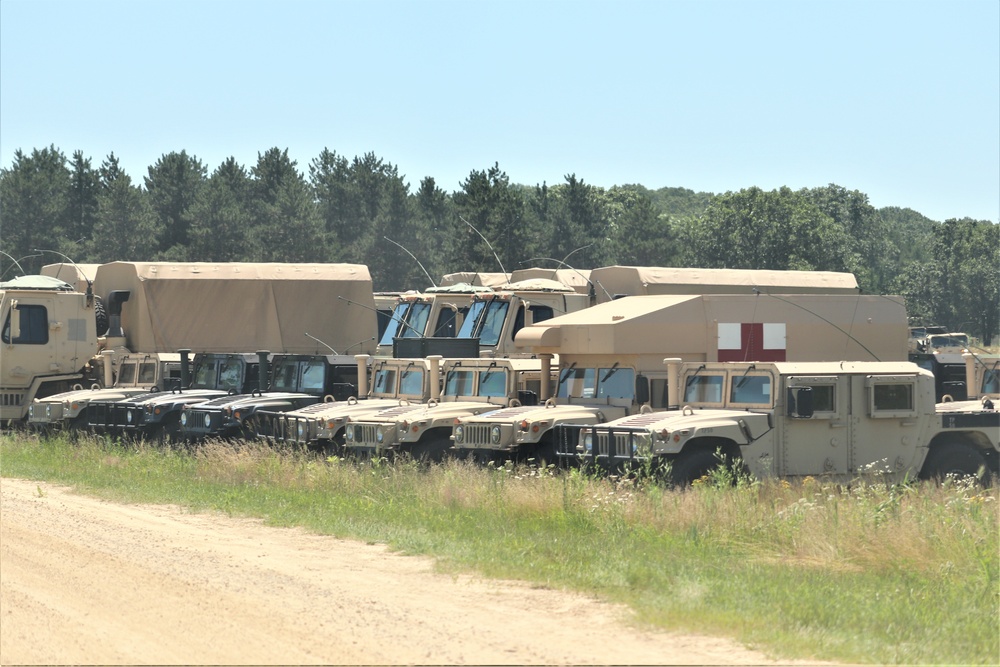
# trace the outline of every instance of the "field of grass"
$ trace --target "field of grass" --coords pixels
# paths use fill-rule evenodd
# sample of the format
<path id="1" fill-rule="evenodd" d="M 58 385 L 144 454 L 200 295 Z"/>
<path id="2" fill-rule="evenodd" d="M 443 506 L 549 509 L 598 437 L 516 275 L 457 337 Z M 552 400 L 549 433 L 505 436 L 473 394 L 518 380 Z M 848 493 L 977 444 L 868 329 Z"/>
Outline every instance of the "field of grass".
<path id="1" fill-rule="evenodd" d="M 728 636 L 784 659 L 808 658 L 853 663 L 1000 664 L 1000 528 L 997 489 L 984 491 L 958 483 L 889 485 L 876 479 L 857 481 L 848 487 L 811 479 L 796 483 L 703 480 L 687 491 L 671 490 L 650 482 L 607 479 L 531 467 L 482 468 L 459 461 L 427 467 L 407 462 L 357 463 L 277 452 L 261 446 L 210 444 L 190 453 L 86 439 L 73 443 L 67 439 L 8 434 L 0 436 L 0 475 L 58 482 L 119 502 L 176 503 L 196 511 L 217 510 L 233 515 L 262 517 L 273 526 L 301 526 L 319 533 L 388 544 L 404 553 L 433 555 L 444 571 L 476 571 L 489 576 L 523 579 L 545 586 L 590 592 L 634 608 L 637 622 L 658 628 Z"/>

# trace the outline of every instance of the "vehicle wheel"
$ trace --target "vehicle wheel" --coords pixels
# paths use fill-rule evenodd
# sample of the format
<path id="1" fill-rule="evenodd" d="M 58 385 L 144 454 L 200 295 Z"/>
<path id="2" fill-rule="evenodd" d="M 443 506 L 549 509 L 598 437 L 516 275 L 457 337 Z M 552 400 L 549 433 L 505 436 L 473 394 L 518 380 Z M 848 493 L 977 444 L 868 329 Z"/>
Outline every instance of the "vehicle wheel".
<path id="1" fill-rule="evenodd" d="M 103 301 L 99 296 L 94 296 L 94 305 L 97 337 L 103 336 L 108 332 L 109 326 L 109 320 Z"/>
<path id="2" fill-rule="evenodd" d="M 732 462 L 729 456 L 724 455 L 721 461 L 716 452 L 706 449 L 697 449 L 680 455 L 674 460 L 671 470 L 670 481 L 678 487 L 688 487 L 698 480 L 708 475 L 721 466 L 732 466 Z"/>
<path id="3" fill-rule="evenodd" d="M 992 482 L 992 474 L 985 458 L 981 452 L 972 445 L 962 442 L 946 442 L 934 447 L 925 461 L 922 478 L 941 482 L 949 477 L 966 478 L 974 478 L 983 486 L 990 486 Z"/>
<path id="4" fill-rule="evenodd" d="M 446 438 L 426 438 L 414 444 L 410 451 L 412 458 L 419 461 L 440 462 L 443 458 L 446 451 L 450 446 L 450 440 Z"/>

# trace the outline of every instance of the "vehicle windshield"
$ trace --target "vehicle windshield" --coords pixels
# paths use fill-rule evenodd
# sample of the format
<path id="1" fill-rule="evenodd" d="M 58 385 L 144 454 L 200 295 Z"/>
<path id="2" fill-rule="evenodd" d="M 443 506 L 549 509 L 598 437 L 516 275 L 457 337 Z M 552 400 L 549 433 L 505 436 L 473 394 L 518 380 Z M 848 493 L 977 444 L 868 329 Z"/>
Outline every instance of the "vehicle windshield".
<path id="1" fill-rule="evenodd" d="M 220 363 L 218 389 L 233 390 L 239 391 L 242 386 L 242 364 L 235 360 L 228 360 Z"/>
<path id="2" fill-rule="evenodd" d="M 398 303 L 395 308 L 392 316 L 379 343 L 381 345 L 391 345 L 394 337 L 396 337 L 402 321 L 405 320 L 406 314 L 410 306 L 408 302 Z"/>
<path id="3" fill-rule="evenodd" d="M 302 360 L 300 364 L 301 373 L 298 391 L 306 393 L 317 394 L 323 394 L 325 387 L 326 364 L 321 360 Z"/>
<path id="4" fill-rule="evenodd" d="M 404 327 L 398 336 L 404 338 L 418 338 L 423 336 L 426 329 L 427 322 L 431 309 L 431 305 L 426 303 L 414 303 L 411 307 L 406 321 L 409 326 Z"/>
<path id="5" fill-rule="evenodd" d="M 684 403 L 721 403 L 724 378 L 722 375 L 700 375 L 698 376 L 692 376 L 687 379 L 684 394 Z"/>
<path id="6" fill-rule="evenodd" d="M 474 303 L 461 329 L 458 337 L 473 338 L 478 336 L 481 346 L 493 346 L 497 345 L 502 334 L 504 323 L 509 307 L 509 302 L 500 300 L 489 300 L 491 301 Z"/>
<path id="7" fill-rule="evenodd" d="M 424 373 L 422 368 L 411 367 L 403 371 L 400 376 L 400 386 L 399 393 L 402 395 L 423 395 Z"/>
<path id="8" fill-rule="evenodd" d="M 564 398 L 575 398 L 588 399 L 599 398 L 632 399 L 634 395 L 634 369 L 616 366 L 600 368 L 566 368 L 560 374 L 557 396 Z"/>
<path id="9" fill-rule="evenodd" d="M 729 399 L 731 403 L 766 404 L 771 404 L 771 376 L 751 375 L 734 378 Z"/>
<path id="10" fill-rule="evenodd" d="M 218 360 L 210 360 L 197 363 L 194 370 L 193 386 L 197 388 L 216 388 L 217 369 Z"/>
<path id="11" fill-rule="evenodd" d="M 136 364 L 133 362 L 123 362 L 123 363 L 119 370 L 118 381 L 119 384 L 134 384 L 136 377 Z"/>
<path id="12" fill-rule="evenodd" d="M 295 391 L 299 365 L 298 361 L 289 359 L 285 359 L 274 365 L 272 373 L 271 389 L 275 391 Z"/>
<path id="13" fill-rule="evenodd" d="M 503 369 L 498 369 L 494 368 L 483 371 L 479 374 L 479 392 L 480 396 L 494 397 L 507 395 L 507 372 Z"/>
<path id="14" fill-rule="evenodd" d="M 394 396 L 396 393 L 396 377 L 397 369 L 393 368 L 383 368 L 376 371 L 373 384 L 373 393 L 385 396 Z"/>
<path id="15" fill-rule="evenodd" d="M 153 361 L 140 363 L 139 367 L 138 382 L 141 384 L 150 384 L 156 382 L 156 373 L 157 363 Z"/>
<path id="16" fill-rule="evenodd" d="M 471 370 L 457 369 L 447 372 L 444 393 L 445 395 L 454 396 L 475 396 L 475 372 Z"/>

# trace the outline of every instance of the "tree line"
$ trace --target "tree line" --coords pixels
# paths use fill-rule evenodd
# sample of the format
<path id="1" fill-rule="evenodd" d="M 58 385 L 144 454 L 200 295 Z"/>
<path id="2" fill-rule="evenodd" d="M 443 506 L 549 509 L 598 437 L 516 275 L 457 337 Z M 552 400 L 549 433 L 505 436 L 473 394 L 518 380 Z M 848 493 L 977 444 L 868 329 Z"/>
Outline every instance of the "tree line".
<path id="1" fill-rule="evenodd" d="M 15 275 L 10 257 L 31 273 L 56 259 L 35 254 L 36 247 L 59 251 L 79 263 L 102 263 L 120 260 L 147 261 L 352 262 L 368 265 L 377 290 L 424 288 L 428 280 L 412 253 L 433 277 L 456 271 L 494 271 L 565 263 L 576 268 L 620 265 L 846 271 L 854 273 L 865 292 L 905 295 L 909 313 L 919 324 L 942 324 L 989 341 L 1000 329 L 1000 225 L 966 218 L 934 222 L 909 208 L 873 208 L 866 194 L 834 185 L 796 190 L 785 187 L 769 191 L 754 187 L 716 195 L 673 186 L 652 190 L 638 184 L 599 188 L 569 173 L 560 184 L 514 184 L 498 164 L 470 172 L 457 191 L 446 192 L 428 175 L 413 189 L 395 165 L 371 153 L 349 158 L 326 148 L 302 170 L 284 149 L 268 148 L 249 169 L 230 157 L 210 173 L 204 162 L 184 151 L 163 154 L 138 183 L 122 170 L 113 152 L 97 166 L 78 150 L 68 158 L 59 148 L 16 150 L 12 164 L 0 170 L 0 262 L 3 280 Z"/>

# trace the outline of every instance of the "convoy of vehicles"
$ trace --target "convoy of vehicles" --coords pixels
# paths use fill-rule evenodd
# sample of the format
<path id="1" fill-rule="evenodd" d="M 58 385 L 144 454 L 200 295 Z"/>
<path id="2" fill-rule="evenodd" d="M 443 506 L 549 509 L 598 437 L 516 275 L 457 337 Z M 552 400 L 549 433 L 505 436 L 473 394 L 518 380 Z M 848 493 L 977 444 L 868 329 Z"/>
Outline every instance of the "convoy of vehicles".
<path id="1" fill-rule="evenodd" d="M 527 269 L 508 274 L 451 274 L 441 287 L 399 294 L 375 294 L 366 267 L 359 265 L 205 264 L 118 262 L 95 266 L 53 265 L 48 275 L 0 283 L 0 420 L 46 430 L 63 425 L 121 437 L 159 440 L 252 437 L 332 452 L 382 456 L 509 458 L 601 464 L 668 463 L 676 482 L 689 483 L 712 467 L 738 460 L 754 475 L 856 475 L 885 460 L 888 474 L 932 478 L 951 472 L 986 477 L 996 473 L 1000 432 L 995 403 L 999 398 L 998 359 L 968 353 L 968 336 L 926 327 L 907 331 L 905 307 L 898 297 L 861 295 L 852 275 L 839 273 L 609 267 L 584 271 Z"/>

